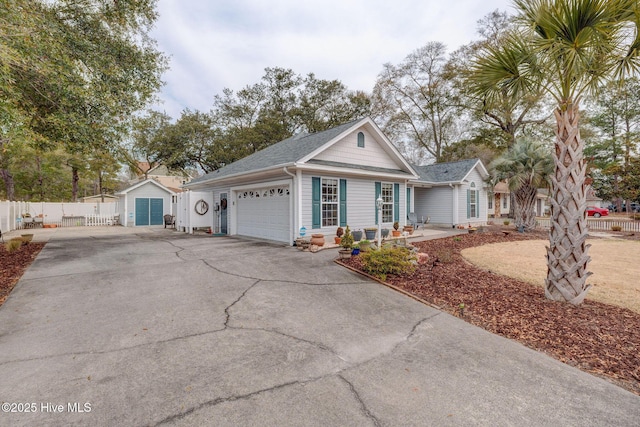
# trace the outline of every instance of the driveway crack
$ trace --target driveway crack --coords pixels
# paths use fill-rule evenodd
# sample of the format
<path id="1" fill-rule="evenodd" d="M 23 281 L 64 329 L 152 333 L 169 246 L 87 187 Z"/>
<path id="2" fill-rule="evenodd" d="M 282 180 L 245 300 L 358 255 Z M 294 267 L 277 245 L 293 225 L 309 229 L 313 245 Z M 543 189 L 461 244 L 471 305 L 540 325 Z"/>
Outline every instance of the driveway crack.
<path id="1" fill-rule="evenodd" d="M 381 426 L 380 422 L 371 412 L 367 407 L 359 394 L 352 383 L 343 376 L 339 374 L 337 377 L 347 384 L 352 394 L 358 402 L 360 407 L 363 414 L 373 422 L 375 426 Z"/>
<path id="2" fill-rule="evenodd" d="M 228 324 L 230 320 L 231 315 L 229 311 L 233 306 L 242 300 L 249 291 L 259 283 L 262 281 L 258 279 L 250 286 L 234 301 L 228 306 L 225 308 L 224 312 L 226 317 L 225 320 L 224 325 L 225 329 L 229 328 Z M 238 328 L 241 329 L 243 328 Z"/>

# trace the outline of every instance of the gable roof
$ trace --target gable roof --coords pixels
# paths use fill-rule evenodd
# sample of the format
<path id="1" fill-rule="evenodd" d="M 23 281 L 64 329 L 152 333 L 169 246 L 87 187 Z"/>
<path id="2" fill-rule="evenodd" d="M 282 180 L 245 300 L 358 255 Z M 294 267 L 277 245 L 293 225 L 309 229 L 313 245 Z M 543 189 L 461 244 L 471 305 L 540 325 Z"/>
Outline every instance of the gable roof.
<path id="1" fill-rule="evenodd" d="M 131 191 L 143 186 L 149 183 L 156 186 L 174 196 L 175 192 L 168 188 L 163 185 L 152 178 L 147 179 L 139 182 L 115 194 L 118 195 L 124 195 Z"/>
<path id="2" fill-rule="evenodd" d="M 213 172 L 207 174 L 189 182 L 186 187 L 205 182 L 270 169 L 280 169 L 287 166 L 299 165 L 303 163 L 316 164 L 323 164 L 323 162 L 314 160 L 314 156 L 333 144 L 344 134 L 349 132 L 358 127 L 368 124 L 375 128 L 384 140 L 397 159 L 403 163 L 406 170 L 386 170 L 386 172 L 406 174 L 408 179 L 414 175 L 411 165 L 404 159 L 393 145 L 384 136 L 369 117 L 348 122 L 325 131 L 311 134 L 305 133 L 298 134 L 263 149 Z M 365 166 L 335 163 L 329 166 L 344 167 L 354 169 L 366 170 Z"/>
<path id="3" fill-rule="evenodd" d="M 485 178 L 489 175 L 486 169 L 480 160 L 478 158 L 443 163 L 439 163 L 423 166 L 413 166 L 420 176 L 418 181 L 437 184 L 450 183 L 461 183 L 477 165 L 479 166 L 481 175 Z"/>

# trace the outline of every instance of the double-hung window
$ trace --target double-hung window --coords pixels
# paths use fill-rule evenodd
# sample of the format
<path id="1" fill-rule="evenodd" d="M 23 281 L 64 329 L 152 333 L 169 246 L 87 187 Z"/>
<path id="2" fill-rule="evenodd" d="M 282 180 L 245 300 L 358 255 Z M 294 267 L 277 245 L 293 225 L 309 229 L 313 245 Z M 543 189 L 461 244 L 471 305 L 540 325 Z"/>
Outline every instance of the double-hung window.
<path id="1" fill-rule="evenodd" d="M 338 179 L 329 179 L 323 178 L 321 183 L 322 221 L 322 227 L 330 227 L 338 225 L 338 209 L 339 205 L 338 186 Z"/>
<path id="2" fill-rule="evenodd" d="M 393 183 L 381 183 L 381 196 L 383 201 L 382 212 L 382 223 L 392 223 L 393 221 L 394 200 L 393 187 Z"/>

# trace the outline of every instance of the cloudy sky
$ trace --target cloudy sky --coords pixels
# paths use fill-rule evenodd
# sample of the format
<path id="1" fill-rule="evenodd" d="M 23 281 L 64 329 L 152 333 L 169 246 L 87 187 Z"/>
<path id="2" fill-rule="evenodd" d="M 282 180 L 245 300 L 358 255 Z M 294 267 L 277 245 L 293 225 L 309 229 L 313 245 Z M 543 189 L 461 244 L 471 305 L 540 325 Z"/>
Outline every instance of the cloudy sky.
<path id="1" fill-rule="evenodd" d="M 177 119 L 184 108 L 206 111 L 210 109 L 214 95 L 221 94 L 225 87 L 235 91 L 260 81 L 266 67 L 289 68 L 301 76 L 312 72 L 320 79 L 338 79 L 350 89 L 370 92 L 384 63 L 398 63 L 411 52 L 431 41 L 441 41 L 452 51 L 476 38 L 477 21 L 494 10 L 513 12 L 510 0 L 230 0 L 159 0 L 158 7 L 160 16 L 153 34 L 161 50 L 170 56 L 170 70 L 164 74 L 165 86 L 160 97 L 163 103 L 155 107 Z"/>

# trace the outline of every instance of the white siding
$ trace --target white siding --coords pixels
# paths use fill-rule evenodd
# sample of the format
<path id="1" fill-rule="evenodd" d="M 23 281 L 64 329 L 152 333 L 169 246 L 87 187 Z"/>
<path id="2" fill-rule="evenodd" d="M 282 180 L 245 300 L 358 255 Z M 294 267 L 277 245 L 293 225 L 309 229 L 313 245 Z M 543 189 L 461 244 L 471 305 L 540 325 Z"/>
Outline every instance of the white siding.
<path id="1" fill-rule="evenodd" d="M 360 128 L 336 143 L 315 157 L 313 159 L 353 164 L 362 164 L 364 160 L 368 166 L 380 167 L 391 169 L 399 169 L 401 166 L 396 163 L 382 147 L 374 137 L 373 135 L 364 129 Z M 363 132 L 365 136 L 365 147 L 361 148 L 357 146 L 357 136 L 358 132 Z"/>
<path id="2" fill-rule="evenodd" d="M 487 193 L 484 182 L 480 174 L 474 169 L 465 180 L 468 182 L 461 186 L 458 195 L 458 202 L 459 213 L 458 211 L 459 224 L 467 226 L 468 224 L 475 225 L 485 224 L 487 217 Z M 478 204 L 478 216 L 473 218 L 468 217 L 467 212 L 467 189 L 471 189 L 479 191 Z M 470 188 L 471 182 L 475 183 L 475 188 Z"/>
<path id="3" fill-rule="evenodd" d="M 419 221 L 423 218 L 430 217 L 430 223 L 437 226 L 452 226 L 452 199 L 453 189 L 447 186 L 426 188 L 414 188 L 414 210 Z"/>
<path id="4" fill-rule="evenodd" d="M 368 227 L 375 227 L 375 217 L 376 213 L 375 200 L 375 181 L 390 182 L 392 181 L 374 180 L 347 177 L 347 223 L 351 230 L 361 230 Z M 312 233 L 320 233 L 330 236 L 335 235 L 336 227 L 332 227 L 316 229 L 312 229 L 312 177 L 315 176 L 323 178 L 345 179 L 345 177 L 313 174 L 314 175 L 303 174 L 302 217 L 302 222 L 301 226 L 305 227 L 309 236 Z M 400 216 L 399 221 L 402 227 L 406 221 L 405 214 L 406 188 L 403 182 L 394 182 L 399 184 L 400 191 L 399 196 Z M 382 223 L 383 228 L 391 228 L 393 223 Z"/>
<path id="5" fill-rule="evenodd" d="M 163 214 L 172 214 L 171 203 L 171 194 L 150 182 L 128 192 L 125 196 L 127 199 L 127 212 L 124 212 L 124 202 L 122 202 L 122 206 L 124 217 L 120 220 L 123 225 L 125 220 L 127 226 L 135 226 L 135 198 L 163 198 Z"/>

